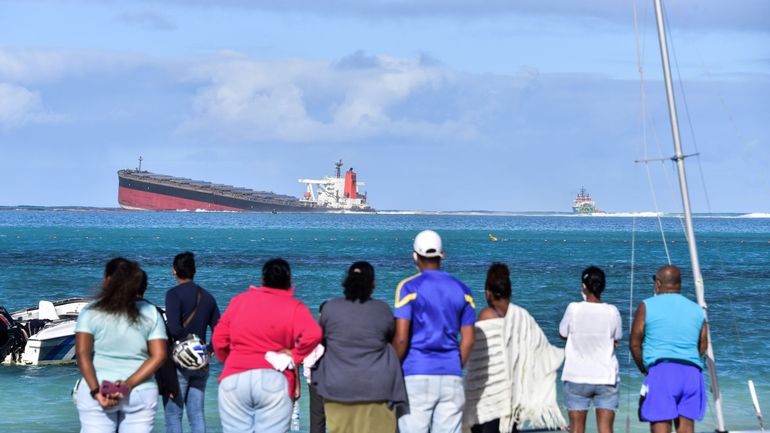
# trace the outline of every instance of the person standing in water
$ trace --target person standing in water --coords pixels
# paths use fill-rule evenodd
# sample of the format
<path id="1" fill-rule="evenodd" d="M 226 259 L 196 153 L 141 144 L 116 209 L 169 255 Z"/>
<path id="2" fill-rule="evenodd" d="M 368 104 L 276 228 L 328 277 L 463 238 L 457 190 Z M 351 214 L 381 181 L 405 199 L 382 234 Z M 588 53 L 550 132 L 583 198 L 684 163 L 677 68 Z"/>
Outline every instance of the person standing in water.
<path id="1" fill-rule="evenodd" d="M 564 368 L 561 375 L 564 385 L 565 405 L 569 414 L 570 433 L 585 433 L 586 418 L 592 402 L 595 408 L 598 433 L 612 433 L 614 420 L 619 400 L 619 376 L 618 363 L 614 350 L 622 336 L 622 326 L 620 314 L 616 307 L 602 302 L 601 295 L 605 288 L 606 283 L 604 271 L 595 266 L 590 266 L 581 273 L 581 293 L 584 301 L 570 303 L 565 312 L 559 327 L 560 337 L 566 340 Z"/>

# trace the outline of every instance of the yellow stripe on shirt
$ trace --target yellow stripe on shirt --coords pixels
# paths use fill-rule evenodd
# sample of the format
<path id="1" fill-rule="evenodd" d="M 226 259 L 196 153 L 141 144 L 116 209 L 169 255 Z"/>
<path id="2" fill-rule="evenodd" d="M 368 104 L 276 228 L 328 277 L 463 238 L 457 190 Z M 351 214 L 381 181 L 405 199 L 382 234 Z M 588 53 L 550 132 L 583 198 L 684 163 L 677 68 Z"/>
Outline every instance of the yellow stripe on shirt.
<path id="1" fill-rule="evenodd" d="M 411 276 L 401 281 L 397 286 L 395 296 L 395 308 L 399 308 L 404 306 L 413 300 L 416 299 L 417 295 L 416 293 L 412 293 L 406 296 L 402 300 L 400 292 L 403 286 L 408 282 L 417 277 L 421 275 L 421 272 Z"/>
<path id="2" fill-rule="evenodd" d="M 474 309 L 475 311 L 475 304 L 473 299 L 471 295 L 467 295 L 466 293 L 465 298 L 465 299 Z"/>
<path id="3" fill-rule="evenodd" d="M 416 293 L 411 293 L 395 303 L 395 308 L 399 308 L 404 306 L 413 300 L 416 299 L 417 295 Z"/>

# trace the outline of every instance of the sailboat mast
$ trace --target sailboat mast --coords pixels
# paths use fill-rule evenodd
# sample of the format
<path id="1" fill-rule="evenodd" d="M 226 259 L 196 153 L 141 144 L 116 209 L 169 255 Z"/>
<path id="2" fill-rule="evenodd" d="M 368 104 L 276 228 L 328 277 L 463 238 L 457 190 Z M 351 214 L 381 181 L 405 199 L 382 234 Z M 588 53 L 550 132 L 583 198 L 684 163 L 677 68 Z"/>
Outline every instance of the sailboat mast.
<path id="1" fill-rule="evenodd" d="M 708 323 L 707 308 L 704 292 L 704 285 L 699 262 L 696 239 L 693 227 L 689 195 L 684 162 L 685 156 L 682 151 L 676 106 L 671 76 L 665 29 L 661 0 L 654 0 L 656 18 L 658 34 L 670 120 L 675 152 L 674 160 L 677 168 L 679 184 L 684 213 L 686 234 L 688 243 L 697 302 L 703 309 Z M 726 432 L 725 427 L 721 400 L 710 332 L 707 333 L 708 343 L 706 359 L 711 381 L 717 427 L 717 432 Z"/>

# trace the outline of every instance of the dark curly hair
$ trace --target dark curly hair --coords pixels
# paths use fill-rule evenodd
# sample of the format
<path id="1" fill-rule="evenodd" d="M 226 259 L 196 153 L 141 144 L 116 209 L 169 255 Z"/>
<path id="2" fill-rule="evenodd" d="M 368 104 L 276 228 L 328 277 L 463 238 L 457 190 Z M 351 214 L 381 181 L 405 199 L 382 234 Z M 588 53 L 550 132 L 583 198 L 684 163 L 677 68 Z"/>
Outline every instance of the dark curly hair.
<path id="1" fill-rule="evenodd" d="M 510 299 L 512 294 L 509 268 L 504 263 L 493 263 L 488 270 L 485 285 L 485 289 L 491 292 L 496 299 Z"/>
<path id="2" fill-rule="evenodd" d="M 352 264 L 349 269 L 345 279 L 342 284 L 344 291 L 345 298 L 350 301 L 357 301 L 364 303 L 370 299 L 374 289 L 375 274 L 373 266 L 369 263 L 365 261 L 359 261 Z"/>
<path id="3" fill-rule="evenodd" d="M 109 261 L 106 265 L 101 291 L 92 307 L 104 312 L 127 317 L 131 323 L 136 323 L 140 316 L 136 301 L 140 294 L 144 278 L 143 272 L 138 263 L 121 257 L 117 257 Z"/>
<path id="4" fill-rule="evenodd" d="M 291 272 L 289 263 L 285 260 L 280 258 L 269 259 L 263 266 L 262 275 L 263 285 L 267 287 L 287 290 L 291 288 Z"/>

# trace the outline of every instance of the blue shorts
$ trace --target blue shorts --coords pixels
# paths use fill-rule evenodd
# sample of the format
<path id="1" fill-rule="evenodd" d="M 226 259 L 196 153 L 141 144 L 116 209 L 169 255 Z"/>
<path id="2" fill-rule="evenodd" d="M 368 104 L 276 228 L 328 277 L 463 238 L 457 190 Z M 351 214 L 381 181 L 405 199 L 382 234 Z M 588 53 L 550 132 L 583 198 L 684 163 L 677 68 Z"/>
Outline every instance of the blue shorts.
<path id="1" fill-rule="evenodd" d="M 661 362 L 650 367 L 647 375 L 643 382 L 640 402 L 639 413 L 640 420 L 646 422 L 654 422 L 674 420 L 680 416 L 693 420 L 702 420 L 705 414 L 707 398 L 704 379 L 701 371 L 697 366 L 673 362 Z"/>
<path id="2" fill-rule="evenodd" d="M 613 385 L 603 385 L 576 383 L 564 381 L 565 404 L 568 411 L 585 411 L 589 410 L 592 400 L 595 408 L 616 411 L 618 407 L 619 397 L 619 387 L 617 383 Z"/>

